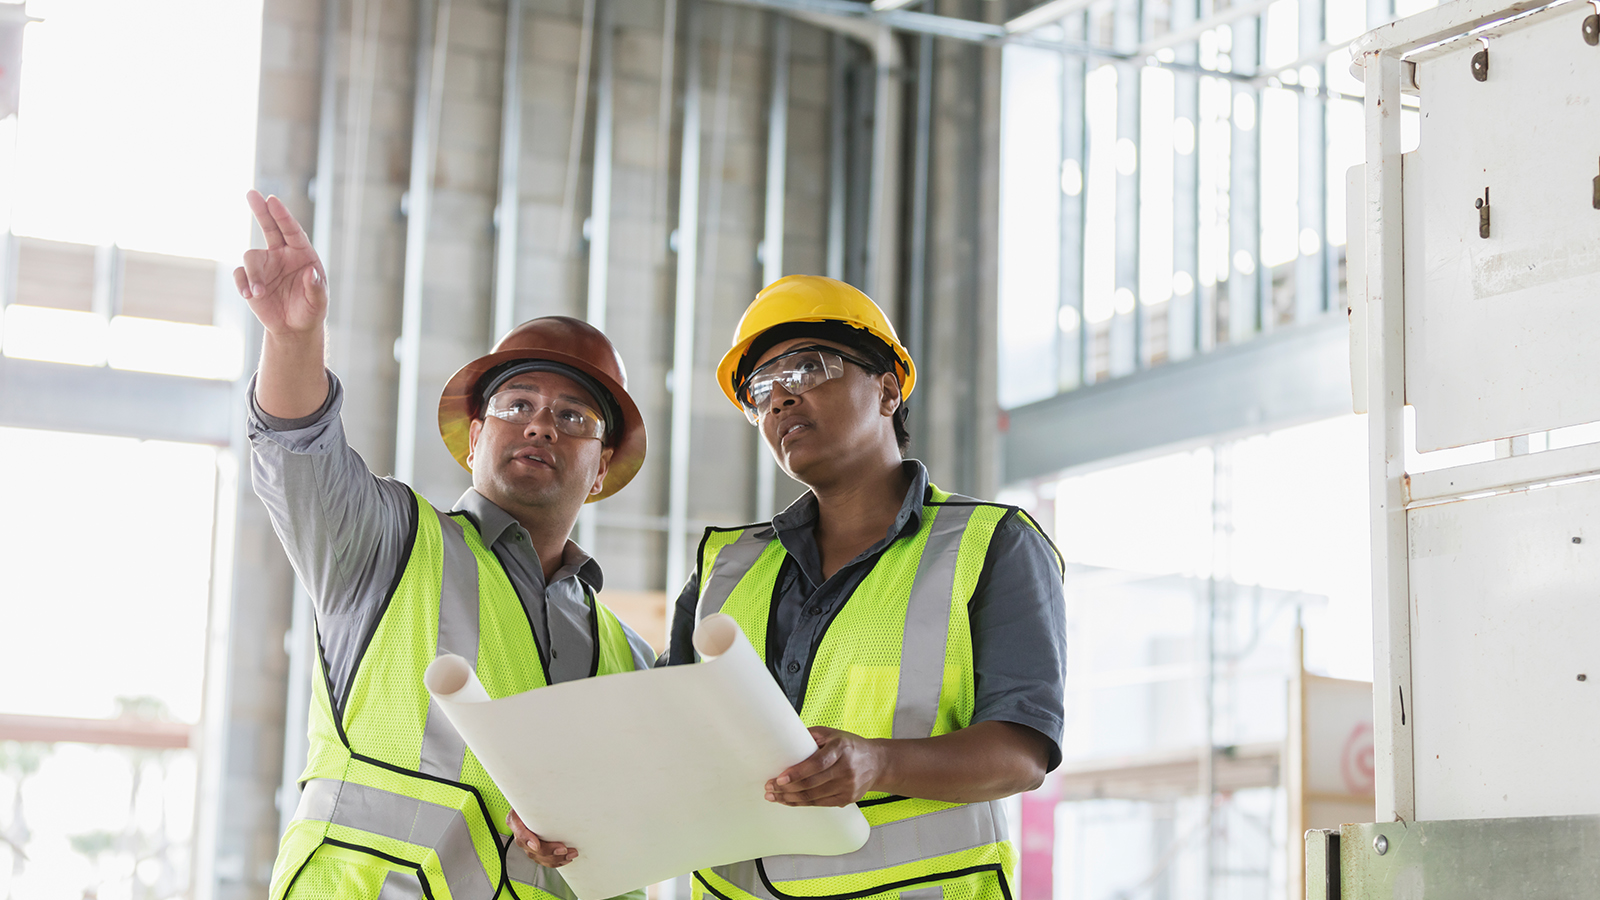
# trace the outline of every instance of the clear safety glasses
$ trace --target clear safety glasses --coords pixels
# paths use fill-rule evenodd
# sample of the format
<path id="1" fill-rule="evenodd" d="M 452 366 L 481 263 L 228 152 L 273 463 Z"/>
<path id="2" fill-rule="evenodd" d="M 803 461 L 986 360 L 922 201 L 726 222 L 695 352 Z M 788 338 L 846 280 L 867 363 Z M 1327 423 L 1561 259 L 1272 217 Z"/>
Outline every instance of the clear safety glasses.
<path id="1" fill-rule="evenodd" d="M 600 439 L 604 437 L 604 421 L 600 413 L 582 403 L 563 397 L 551 397 L 529 389 L 515 388 L 497 392 L 490 398 L 485 413 L 514 425 L 527 426 L 541 411 L 550 410 L 558 432 L 574 437 Z"/>
<path id="2" fill-rule="evenodd" d="M 772 359 L 752 372 L 738 392 L 739 397 L 748 420 L 757 426 L 769 410 L 773 386 L 780 386 L 790 394 L 798 395 L 818 386 L 831 379 L 841 377 L 844 372 L 843 363 L 847 361 L 870 371 L 874 370 L 869 364 L 831 348 L 819 346 L 809 346 L 796 349 Z"/>

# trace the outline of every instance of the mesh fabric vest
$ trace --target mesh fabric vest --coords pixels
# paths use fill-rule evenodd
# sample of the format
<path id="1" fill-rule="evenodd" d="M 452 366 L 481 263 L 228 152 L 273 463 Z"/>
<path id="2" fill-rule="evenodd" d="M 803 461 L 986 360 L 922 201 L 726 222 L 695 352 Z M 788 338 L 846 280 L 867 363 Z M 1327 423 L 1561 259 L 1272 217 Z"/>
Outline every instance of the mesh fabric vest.
<path id="1" fill-rule="evenodd" d="M 828 623 L 810 665 L 800 717 L 807 725 L 832 727 L 870 738 L 923 738 L 946 734 L 971 724 L 974 706 L 974 677 L 968 603 L 976 588 L 995 529 L 1016 509 L 948 494 L 930 486 L 917 533 L 893 541 Z M 1010 900 L 1017 858 L 999 801 L 962 804 L 869 793 L 858 804 L 872 828 L 865 846 L 842 856 L 777 856 L 698 871 L 694 878 L 695 900 L 781 900 L 821 898 L 832 900 L 898 895 L 913 900 Z M 763 659 L 778 574 L 787 554 L 769 524 L 708 532 L 700 548 L 699 618 L 721 611 L 735 618 Z"/>
<path id="2" fill-rule="evenodd" d="M 555 872 L 536 865 L 521 852 L 510 852 L 505 823 L 510 806 L 423 687 L 423 671 L 439 654 L 450 652 L 467 658 L 491 699 L 545 686 L 548 681 L 527 615 L 505 572 L 467 516 L 441 513 L 415 495 L 409 546 L 385 606 L 357 664 L 346 698 L 336 707 L 320 652 L 309 719 L 310 746 L 299 806 L 281 842 L 269 892 L 272 900 L 376 900 L 394 897 L 469 900 L 508 897 L 572 900 L 571 892 Z M 635 663 L 626 634 L 614 615 L 590 596 L 591 622 L 596 648 L 591 674 L 632 671 Z"/>

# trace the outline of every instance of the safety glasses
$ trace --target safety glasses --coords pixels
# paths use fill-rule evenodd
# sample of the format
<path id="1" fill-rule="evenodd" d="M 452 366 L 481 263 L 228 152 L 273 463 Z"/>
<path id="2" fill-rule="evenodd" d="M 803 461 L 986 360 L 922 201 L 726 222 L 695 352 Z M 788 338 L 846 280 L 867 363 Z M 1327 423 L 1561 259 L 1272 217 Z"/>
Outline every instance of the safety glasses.
<path id="1" fill-rule="evenodd" d="M 564 397 L 552 397 L 526 388 L 513 388 L 497 392 L 489 400 L 485 413 L 517 426 L 527 426 L 541 411 L 550 410 L 558 432 L 574 437 L 600 439 L 604 438 L 604 422 L 599 412 L 584 404 Z"/>
<path id="2" fill-rule="evenodd" d="M 869 371 L 874 370 L 870 364 L 828 347 L 808 346 L 795 349 L 774 358 L 753 371 L 737 392 L 748 420 L 757 426 L 769 410 L 773 386 L 781 386 L 788 394 L 799 395 L 834 378 L 843 377 L 843 362 L 849 362 Z"/>

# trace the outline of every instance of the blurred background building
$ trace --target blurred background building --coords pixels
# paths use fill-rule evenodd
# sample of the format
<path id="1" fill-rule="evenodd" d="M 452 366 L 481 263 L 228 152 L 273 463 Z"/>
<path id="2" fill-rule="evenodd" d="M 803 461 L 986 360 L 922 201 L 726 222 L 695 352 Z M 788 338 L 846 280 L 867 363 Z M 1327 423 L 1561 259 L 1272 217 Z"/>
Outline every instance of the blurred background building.
<path id="1" fill-rule="evenodd" d="M 1020 900 L 1295 897 L 1299 833 L 1314 822 L 1371 820 L 1370 591 L 1364 419 L 1352 415 L 1345 317 L 1345 169 L 1361 160 L 1361 91 L 1344 50 L 1354 37 L 1432 0 L 232 0 L 31 0 L 0 5 L 0 898 L 262 898 L 303 755 L 312 640 L 309 605 L 249 484 L 241 394 L 261 338 L 229 275 L 252 238 L 244 190 L 280 195 L 313 235 L 332 282 L 330 364 L 346 384 L 345 427 L 367 462 L 448 506 L 468 482 L 436 437 L 435 390 L 516 321 L 559 312 L 599 323 L 618 344 L 652 436 L 650 459 L 629 489 L 584 515 L 577 538 L 605 563 L 608 602 L 657 644 L 703 525 L 764 519 L 799 494 L 709 378 L 740 313 L 761 286 L 788 272 L 828 273 L 862 287 L 890 313 L 919 365 L 911 447 L 943 488 L 1015 502 L 1035 513 L 1066 556 L 1071 656 L 1065 761 L 1043 788 L 1015 802 L 1024 856 Z M 1409 469 L 1494 455 L 1482 446 L 1414 457 Z"/>

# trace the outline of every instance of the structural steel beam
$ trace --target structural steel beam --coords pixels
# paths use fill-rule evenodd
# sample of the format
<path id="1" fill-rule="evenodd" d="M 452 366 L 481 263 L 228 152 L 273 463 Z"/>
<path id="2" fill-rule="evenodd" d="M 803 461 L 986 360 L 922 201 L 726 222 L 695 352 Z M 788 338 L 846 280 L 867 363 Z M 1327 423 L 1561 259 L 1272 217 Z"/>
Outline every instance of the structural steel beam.
<path id="1" fill-rule="evenodd" d="M 892 30 L 990 45 L 1013 44 L 1063 52 L 1087 57 L 1138 62 L 1142 65 L 1163 67 L 1237 81 L 1254 81 L 1260 76 L 1254 71 L 1219 72 L 1177 62 L 1167 62 L 1084 42 L 1054 40 L 1025 32 L 1012 33 L 1006 25 L 905 10 L 875 11 L 871 5 L 853 0 L 716 0 L 724 4 L 760 8 L 789 13 L 825 27 L 834 27 L 853 22 L 870 26 L 885 26 Z"/>
<path id="2" fill-rule="evenodd" d="M 0 741 L 52 743 L 63 742 L 161 749 L 187 749 L 191 744 L 191 733 L 197 727 L 188 723 L 141 719 L 130 717 L 99 719 L 7 714 L 0 714 Z"/>
<path id="3" fill-rule="evenodd" d="M 1205 748 L 1183 748 L 1135 756 L 1124 756 L 1063 763 L 1056 774 L 1061 800 L 1121 799 L 1157 801 L 1203 794 L 1199 760 Z M 1218 748 L 1214 783 L 1217 790 L 1232 791 L 1278 786 L 1282 779 L 1282 742 L 1268 742 Z"/>
<path id="4" fill-rule="evenodd" d="M 17 427 L 224 446 L 229 446 L 232 429 L 231 404 L 234 385 L 230 382 L 98 367 L 91 367 L 0 357 L 0 427 Z"/>
<path id="5" fill-rule="evenodd" d="M 1088 157 L 1085 83 L 1088 69 L 1085 58 L 1062 53 L 1061 133 L 1060 268 L 1056 337 L 1058 352 L 1057 390 L 1071 390 L 1089 381 L 1088 365 L 1091 347 L 1089 325 L 1084 319 L 1084 251 Z M 1081 39 L 1086 30 L 1086 16 L 1079 15 L 1062 23 L 1064 40 Z M 1076 176 L 1076 191 L 1068 193 L 1066 184 L 1069 162 Z M 1073 327 L 1063 329 L 1063 321 Z"/>
<path id="6" fill-rule="evenodd" d="M 1331 315 L 1320 320 L 1186 360 L 1056 396 L 1009 411 L 1009 426 L 1001 441 L 1002 483 L 1015 483 L 1049 476 L 1068 469 L 1104 464 L 1326 418 L 1350 411 L 1347 328 L 1343 315 Z"/>
<path id="7" fill-rule="evenodd" d="M 1228 305 L 1228 339 L 1236 343 L 1247 341 L 1258 331 L 1270 331 L 1272 324 L 1270 291 L 1260 289 L 1264 282 L 1270 289 L 1270 272 L 1260 262 L 1260 170 L 1261 92 L 1250 86 L 1235 84 L 1231 96 L 1231 137 L 1229 153 L 1228 224 L 1229 240 L 1226 288 Z M 1248 18 L 1233 24 L 1232 66 L 1238 70 L 1253 71 L 1260 62 L 1260 19 Z M 1242 100 L 1254 110 L 1252 123 L 1239 115 Z M 1248 255 L 1248 265 L 1242 268 L 1238 265 L 1241 252 Z M 1219 292 L 1223 282 L 1219 275 Z"/>

